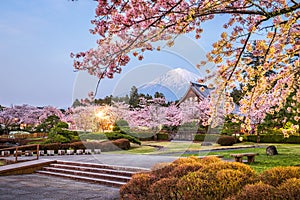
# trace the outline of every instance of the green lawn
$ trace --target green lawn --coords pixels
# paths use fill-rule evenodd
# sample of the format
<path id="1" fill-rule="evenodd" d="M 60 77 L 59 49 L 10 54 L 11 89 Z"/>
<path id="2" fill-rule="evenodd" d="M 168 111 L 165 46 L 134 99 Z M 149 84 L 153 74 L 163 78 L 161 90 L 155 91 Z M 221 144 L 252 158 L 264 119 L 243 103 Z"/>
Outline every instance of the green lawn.
<path id="1" fill-rule="evenodd" d="M 5 164 L 5 162 L 0 160 L 0 166 L 6 165 Z"/>
<path id="2" fill-rule="evenodd" d="M 252 152 L 259 153 L 259 155 L 255 157 L 255 162 L 249 165 L 258 172 L 260 172 L 266 169 L 277 166 L 291 166 L 300 165 L 300 145 L 286 144 L 273 144 L 275 145 L 277 149 L 279 154 L 274 156 L 267 156 L 266 153 L 266 148 L 267 144 L 262 144 L 265 148 L 251 148 L 247 149 L 235 150 L 222 151 L 205 153 L 200 154 L 201 155 L 223 155 L 225 160 L 226 159 L 234 159 L 229 155 L 233 153 L 237 153 Z M 186 154 L 183 156 L 190 156 L 191 154 L 188 155 Z M 199 154 L 192 154 L 193 155 L 197 155 L 198 157 Z"/>
<path id="3" fill-rule="evenodd" d="M 247 147 L 255 145 L 256 146 L 260 146 L 263 148 L 253 148 L 241 149 L 227 150 L 228 147 L 222 147 L 216 144 L 212 146 L 204 147 L 199 143 L 187 142 L 164 142 L 146 141 L 148 142 L 143 142 L 141 146 L 137 145 L 132 145 L 132 148 L 130 150 L 126 151 L 111 152 L 111 153 L 134 154 L 153 154 L 157 155 L 170 154 L 176 156 L 194 156 L 217 155 L 223 155 L 225 159 L 229 159 L 234 160 L 229 154 L 235 153 L 252 152 L 259 153 L 259 155 L 255 157 L 255 163 L 250 164 L 252 168 L 258 172 L 260 172 L 266 169 L 277 166 L 291 166 L 300 165 L 300 145 L 294 144 L 274 144 L 278 151 L 279 155 L 273 156 L 266 156 L 266 147 L 272 144 L 266 144 L 244 143 L 235 144 L 233 147 Z M 219 149 L 221 148 L 225 148 L 221 151 L 212 151 L 215 149 Z M 187 151 L 192 151 L 192 153 L 184 154 Z M 162 149 L 158 149 L 157 146 L 163 147 Z M 204 152 L 203 150 L 209 150 Z M 246 160 L 246 156 L 244 159 Z"/>

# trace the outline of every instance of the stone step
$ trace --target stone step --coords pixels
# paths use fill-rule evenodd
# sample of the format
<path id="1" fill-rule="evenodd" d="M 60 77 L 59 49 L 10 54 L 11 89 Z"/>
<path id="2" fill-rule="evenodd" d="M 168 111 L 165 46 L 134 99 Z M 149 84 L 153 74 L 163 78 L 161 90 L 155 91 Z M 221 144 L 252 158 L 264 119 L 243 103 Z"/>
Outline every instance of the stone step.
<path id="1" fill-rule="evenodd" d="M 123 171 L 136 172 L 143 172 L 148 171 L 150 170 L 146 168 L 132 167 L 127 167 L 123 166 L 109 165 L 105 164 L 89 163 L 78 162 L 68 161 L 62 161 L 58 160 L 57 163 L 58 164 L 70 165 L 75 166 L 79 166 L 95 168 L 106 169 L 119 170 Z"/>
<path id="2" fill-rule="evenodd" d="M 109 174 L 121 176 L 125 176 L 130 177 L 134 174 L 136 173 L 131 171 L 117 170 L 113 169 L 97 168 L 93 167 L 79 166 L 72 165 L 60 164 L 51 164 L 50 166 L 52 167 L 65 169 L 81 171 L 90 172 L 98 173 Z"/>
<path id="3" fill-rule="evenodd" d="M 96 183 L 109 186 L 116 187 L 120 187 L 125 184 L 126 184 L 126 182 L 118 181 L 113 181 L 104 179 L 89 177 L 82 176 L 69 174 L 55 172 L 40 170 L 35 172 L 45 175 L 57 176 L 57 177 L 73 179 L 75 180 L 89 182 Z"/>
<path id="4" fill-rule="evenodd" d="M 66 169 L 61 168 L 49 167 L 44 167 L 43 169 L 44 171 L 48 171 L 58 173 L 68 174 L 73 175 L 87 177 L 93 178 L 102 179 L 113 181 L 122 182 L 128 182 L 131 178 L 130 176 L 126 176 L 114 175 L 110 174 L 98 173 L 82 171 Z"/>

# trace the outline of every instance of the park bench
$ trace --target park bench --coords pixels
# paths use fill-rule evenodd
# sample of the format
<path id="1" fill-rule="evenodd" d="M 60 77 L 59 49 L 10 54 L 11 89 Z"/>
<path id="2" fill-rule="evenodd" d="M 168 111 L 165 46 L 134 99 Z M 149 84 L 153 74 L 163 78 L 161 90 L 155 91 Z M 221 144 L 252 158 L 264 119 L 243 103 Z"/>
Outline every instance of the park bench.
<path id="1" fill-rule="evenodd" d="M 247 162 L 249 163 L 253 163 L 255 159 L 255 156 L 259 154 L 257 153 L 240 153 L 236 154 L 230 154 L 231 157 L 234 157 L 236 162 L 242 162 L 242 158 L 245 157 L 247 157 Z"/>

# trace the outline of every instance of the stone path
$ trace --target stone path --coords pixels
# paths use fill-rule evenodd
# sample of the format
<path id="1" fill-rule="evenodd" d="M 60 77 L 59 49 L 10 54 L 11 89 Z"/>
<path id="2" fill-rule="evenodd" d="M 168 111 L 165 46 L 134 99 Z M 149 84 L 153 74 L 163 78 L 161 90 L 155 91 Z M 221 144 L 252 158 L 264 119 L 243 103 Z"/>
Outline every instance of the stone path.
<path id="1" fill-rule="evenodd" d="M 119 189 L 110 187 L 102 186 L 98 184 L 94 184 L 74 181 L 74 180 L 65 179 L 49 176 L 34 174 L 27 175 L 0 176 L 0 200 L 69 200 L 83 200 L 87 199 L 92 200 L 106 200 L 119 199 Z M 101 163 L 113 165 L 130 166 L 134 167 L 151 168 L 154 164 L 162 162 L 171 162 L 178 158 L 173 156 L 164 156 L 142 155 L 112 154 L 104 153 L 103 154 L 91 155 L 75 155 L 53 156 L 46 156 L 40 157 L 40 161 L 45 160 L 56 160 L 75 161 L 95 163 Z"/>
<path id="2" fill-rule="evenodd" d="M 166 162 L 171 162 L 177 159 L 179 157 L 177 156 L 167 156 L 151 155 L 129 154 L 119 154 L 101 153 L 103 154 L 83 155 L 75 155 L 53 156 L 44 156 L 39 159 L 56 160 L 75 161 L 92 163 L 96 163 L 114 165 L 126 166 L 133 167 L 150 168 L 157 163 Z"/>
<path id="3" fill-rule="evenodd" d="M 0 199 L 3 200 L 114 200 L 119 199 L 119 189 L 117 188 L 108 187 L 97 184 L 86 183 L 84 182 L 79 182 L 69 179 L 65 179 L 35 174 L 31 174 L 27 175 L 0 176 Z"/>

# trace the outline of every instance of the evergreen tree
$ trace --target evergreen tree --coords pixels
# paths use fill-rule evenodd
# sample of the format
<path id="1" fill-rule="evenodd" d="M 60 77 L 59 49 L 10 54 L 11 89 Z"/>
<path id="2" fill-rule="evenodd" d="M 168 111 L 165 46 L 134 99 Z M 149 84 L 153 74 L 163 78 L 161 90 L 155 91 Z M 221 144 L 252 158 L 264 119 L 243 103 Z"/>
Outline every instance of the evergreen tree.
<path id="1" fill-rule="evenodd" d="M 157 91 L 156 93 L 155 91 L 154 98 L 165 98 L 164 94 Z"/>
<path id="2" fill-rule="evenodd" d="M 133 86 L 131 89 L 130 93 L 129 102 L 130 107 L 133 108 L 138 107 L 139 103 L 139 96 L 137 87 Z"/>

